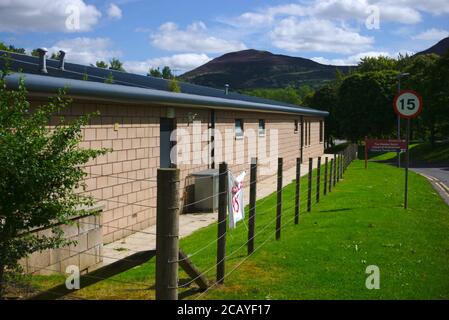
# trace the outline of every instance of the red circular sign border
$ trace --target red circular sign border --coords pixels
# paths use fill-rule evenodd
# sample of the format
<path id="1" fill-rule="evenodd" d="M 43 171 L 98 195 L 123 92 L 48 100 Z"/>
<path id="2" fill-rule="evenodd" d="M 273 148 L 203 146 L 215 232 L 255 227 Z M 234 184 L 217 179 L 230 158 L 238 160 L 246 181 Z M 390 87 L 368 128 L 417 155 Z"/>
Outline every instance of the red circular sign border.
<path id="1" fill-rule="evenodd" d="M 393 101 L 393 108 L 395 112 L 398 116 L 402 118 L 409 119 L 415 118 L 421 114 L 423 106 L 422 98 L 416 91 L 412 90 L 402 90 L 398 93 L 397 93 Z M 399 97 L 405 93 L 409 93 L 413 94 L 418 97 L 419 103 L 420 104 L 417 113 L 414 113 L 416 114 L 410 116 L 406 116 L 400 113 L 397 109 L 396 104 Z"/>

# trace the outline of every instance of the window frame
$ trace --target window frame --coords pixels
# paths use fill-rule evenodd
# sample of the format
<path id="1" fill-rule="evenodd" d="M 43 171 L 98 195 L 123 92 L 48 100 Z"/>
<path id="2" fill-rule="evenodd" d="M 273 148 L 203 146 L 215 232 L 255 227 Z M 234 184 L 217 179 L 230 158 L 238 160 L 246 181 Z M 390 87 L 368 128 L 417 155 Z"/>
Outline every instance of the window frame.
<path id="1" fill-rule="evenodd" d="M 244 135 L 244 120 L 241 118 L 236 118 L 235 121 L 234 126 L 235 134 L 235 138 L 238 139 L 243 139 Z M 238 133 L 237 128 L 237 123 L 240 122 L 240 129 L 241 133 Z"/>
<path id="2" fill-rule="evenodd" d="M 261 136 L 265 136 L 266 128 L 266 123 L 265 119 L 259 119 L 258 122 L 258 135 Z M 263 124 L 263 128 L 261 130 L 261 123 Z"/>

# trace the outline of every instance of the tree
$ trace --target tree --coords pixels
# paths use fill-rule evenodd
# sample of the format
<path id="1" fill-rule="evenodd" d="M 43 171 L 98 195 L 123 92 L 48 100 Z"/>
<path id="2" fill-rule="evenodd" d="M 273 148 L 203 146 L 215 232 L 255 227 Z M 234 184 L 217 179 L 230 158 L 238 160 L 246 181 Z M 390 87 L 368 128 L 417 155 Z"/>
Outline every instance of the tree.
<path id="1" fill-rule="evenodd" d="M 168 79 L 166 80 L 174 79 L 175 77 L 171 70 L 169 66 L 164 66 L 162 70 L 162 71 L 158 68 L 160 67 L 154 68 L 150 68 L 148 74 L 147 72 L 147 76 L 151 76 L 159 78 Z"/>
<path id="2" fill-rule="evenodd" d="M 393 97 L 396 92 L 397 72 L 393 71 L 376 71 L 378 72 L 355 73 L 344 79 L 338 91 L 339 99 L 336 115 L 340 131 L 344 137 L 356 142 L 367 136 L 374 136 L 376 137 L 389 136 L 395 126 L 395 115 L 392 106 Z"/>
<path id="3" fill-rule="evenodd" d="M 15 53 L 25 54 L 26 52 L 24 48 L 17 48 L 12 45 L 7 46 L 2 42 L 0 42 L 0 50 L 2 50 Z"/>
<path id="4" fill-rule="evenodd" d="M 45 228 L 56 225 L 69 223 L 70 218 L 77 215 L 85 215 L 89 213 L 77 208 L 93 205 L 93 199 L 80 193 L 85 187 L 83 180 L 85 176 L 82 166 L 90 160 L 107 151 L 103 150 L 79 149 L 78 144 L 82 138 L 82 126 L 87 124 L 91 116 L 85 115 L 70 123 L 66 122 L 63 117 L 56 118 L 57 114 L 68 107 L 70 102 L 61 92 L 47 103 L 32 110 L 28 101 L 24 82 L 22 79 L 17 90 L 9 90 L 6 86 L 3 73 L 0 83 L 0 299 L 3 294 L 7 276 L 13 271 L 20 271 L 19 260 L 34 252 L 62 246 L 71 243 L 64 239 L 62 232 L 58 227 L 52 227 L 52 234 L 48 236 L 37 236 L 32 230 L 41 227 Z M 48 126 L 56 119 L 57 124 L 51 127 Z"/>
<path id="5" fill-rule="evenodd" d="M 338 124 L 337 114 L 338 104 L 338 90 L 336 84 L 326 84 L 317 90 L 313 95 L 310 100 L 309 106 L 319 110 L 328 111 L 329 113 L 328 117 L 325 120 L 325 140 L 328 147 L 334 144 L 333 139 L 340 136 L 340 132 Z"/>
<path id="6" fill-rule="evenodd" d="M 39 53 L 38 49 L 33 49 L 31 52 L 31 54 L 32 56 L 39 57 Z"/>
<path id="7" fill-rule="evenodd" d="M 245 90 L 244 93 L 250 95 L 268 99 L 276 101 L 288 103 L 292 104 L 301 105 L 302 102 L 298 92 L 293 86 L 288 86 L 284 88 L 260 89 Z"/>
<path id="8" fill-rule="evenodd" d="M 164 66 L 164 68 L 162 70 L 162 77 L 165 79 L 173 79 L 174 77 L 174 76 L 169 66 Z"/>
<path id="9" fill-rule="evenodd" d="M 147 76 L 151 76 L 159 78 L 162 78 L 162 74 L 159 68 L 150 68 L 148 74 L 147 72 Z"/>
<path id="10" fill-rule="evenodd" d="M 108 66 L 107 62 L 103 61 L 96 61 L 96 62 L 95 66 L 99 68 L 102 68 L 107 69 L 108 67 Z"/>
<path id="11" fill-rule="evenodd" d="M 378 71 L 393 70 L 397 70 L 397 61 L 396 59 L 385 56 L 380 56 L 376 57 L 366 57 L 362 58 L 360 63 L 358 64 L 357 68 L 357 72 L 364 73 Z"/>
<path id="12" fill-rule="evenodd" d="M 109 69 L 118 71 L 122 71 L 125 72 L 125 69 L 123 67 L 123 63 L 117 58 L 112 58 L 109 62 Z"/>

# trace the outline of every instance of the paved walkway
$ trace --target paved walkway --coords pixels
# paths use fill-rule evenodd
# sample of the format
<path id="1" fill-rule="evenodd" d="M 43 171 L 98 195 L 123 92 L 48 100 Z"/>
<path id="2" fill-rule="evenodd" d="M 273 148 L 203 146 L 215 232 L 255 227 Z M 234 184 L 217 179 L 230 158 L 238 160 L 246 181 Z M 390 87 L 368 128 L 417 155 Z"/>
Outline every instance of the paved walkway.
<path id="1" fill-rule="evenodd" d="M 103 266 L 107 265 L 131 255 L 137 252 L 147 250 L 155 250 L 156 246 L 156 225 L 150 227 L 117 241 L 107 244 L 103 246 Z M 205 227 L 217 221 L 217 213 L 202 213 L 198 214 L 184 214 L 180 215 L 179 226 L 180 238 L 185 237 L 200 229 Z M 276 191 L 277 176 L 276 175 L 257 183 L 257 199 L 263 198 Z M 283 187 L 289 184 L 296 178 L 296 168 L 293 167 L 283 172 Z M 301 176 L 307 175 L 308 170 L 308 163 L 301 164 Z M 322 165 L 324 162 L 324 158 L 328 157 L 330 161 L 334 156 L 330 154 L 325 154 L 322 158 Z M 244 198 L 245 206 L 249 201 L 249 192 L 246 192 Z M 313 160 L 313 168 L 317 167 L 317 159 Z"/>

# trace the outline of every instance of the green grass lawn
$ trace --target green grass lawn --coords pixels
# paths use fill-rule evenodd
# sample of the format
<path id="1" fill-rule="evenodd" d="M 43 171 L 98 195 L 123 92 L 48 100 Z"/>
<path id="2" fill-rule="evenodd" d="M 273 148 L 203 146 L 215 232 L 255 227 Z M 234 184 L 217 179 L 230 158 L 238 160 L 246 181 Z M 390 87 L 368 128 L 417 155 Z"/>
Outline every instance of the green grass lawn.
<path id="1" fill-rule="evenodd" d="M 410 161 L 413 163 L 449 163 L 449 142 L 441 142 L 435 144 L 434 148 L 428 143 L 414 143 L 410 144 Z M 397 154 L 394 152 L 387 152 L 383 153 L 373 153 L 369 154 L 369 160 L 385 161 L 394 160 L 397 158 Z M 405 153 L 401 153 L 401 160 L 404 161 L 405 159 Z"/>
<path id="2" fill-rule="evenodd" d="M 308 299 L 449 299 L 449 209 L 423 177 L 410 172 L 409 210 L 403 209 L 403 170 L 388 165 L 371 163 L 366 171 L 363 161 L 355 161 L 350 165 L 344 177 L 330 193 L 314 206 L 311 213 L 302 212 L 299 226 L 293 224 L 294 184 L 287 186 L 283 193 L 284 204 L 282 237 L 279 241 L 274 240 L 275 194 L 259 201 L 256 222 L 256 252 L 241 264 L 247 255 L 245 243 L 247 236 L 246 224 L 240 222 L 235 230 L 228 230 L 226 253 L 231 255 L 226 262 L 226 273 L 238 265 L 237 269 L 225 278 L 225 284 L 212 289 L 202 296 L 195 289 L 195 284 L 180 290 L 181 297 L 188 299 Z M 154 299 L 154 260 L 141 266 L 76 292 L 75 296 L 92 299 Z M 181 241 L 181 247 L 187 253 L 193 253 L 205 248 L 191 258 L 198 268 L 203 271 L 212 268 L 207 274 L 210 281 L 215 279 L 216 244 L 217 228 L 215 224 L 199 231 Z M 380 290 L 368 290 L 365 286 L 366 276 L 365 271 L 368 264 L 380 267 Z M 40 289 L 61 283 L 62 278 L 58 276 L 46 277 L 33 277 L 32 283 Z M 189 281 L 184 273 L 180 272 L 180 285 Z M 306 193 L 306 179 L 302 178 L 302 199 Z"/>

